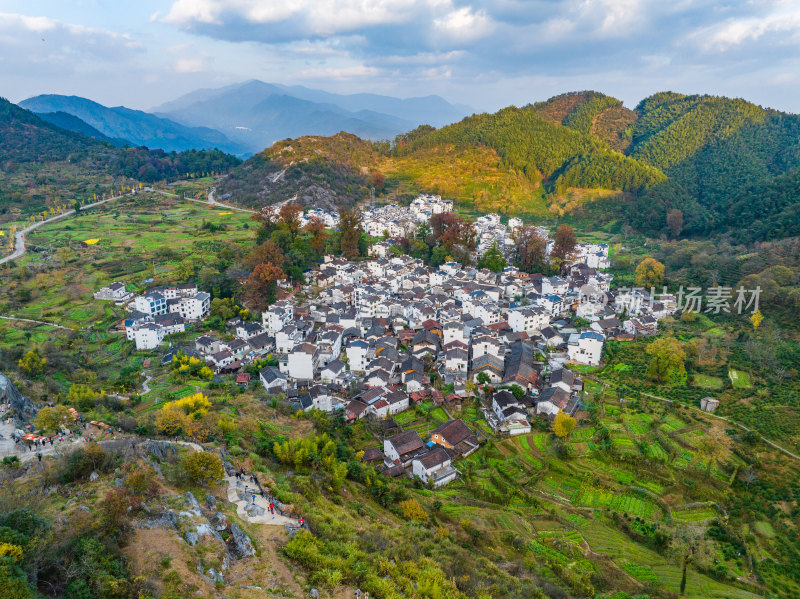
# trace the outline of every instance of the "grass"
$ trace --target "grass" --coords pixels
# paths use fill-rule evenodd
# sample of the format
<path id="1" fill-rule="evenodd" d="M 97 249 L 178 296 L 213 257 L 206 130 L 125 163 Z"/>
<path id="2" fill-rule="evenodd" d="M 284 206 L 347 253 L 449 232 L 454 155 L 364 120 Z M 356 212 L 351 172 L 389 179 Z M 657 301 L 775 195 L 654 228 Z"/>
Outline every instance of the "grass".
<path id="1" fill-rule="evenodd" d="M 733 387 L 736 389 L 748 389 L 752 388 L 749 374 L 746 372 L 738 370 L 731 369 L 728 371 L 728 375 Z"/>
<path id="2" fill-rule="evenodd" d="M 719 377 L 698 373 L 693 375 L 692 380 L 692 385 L 703 388 L 717 390 L 723 388 L 723 380 Z"/>
<path id="3" fill-rule="evenodd" d="M 672 510 L 672 515 L 674 519 L 685 522 L 700 522 L 714 519 L 719 514 L 713 507 L 707 506 L 702 506 L 685 509 Z"/>

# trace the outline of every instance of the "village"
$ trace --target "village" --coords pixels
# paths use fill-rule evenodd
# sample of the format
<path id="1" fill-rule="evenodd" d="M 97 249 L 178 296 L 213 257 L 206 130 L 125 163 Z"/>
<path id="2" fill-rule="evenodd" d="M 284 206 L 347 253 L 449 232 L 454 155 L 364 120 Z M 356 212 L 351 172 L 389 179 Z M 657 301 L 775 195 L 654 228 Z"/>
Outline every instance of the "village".
<path id="1" fill-rule="evenodd" d="M 392 418 L 425 401 L 448 407 L 455 416 L 466 402 L 479 397 L 484 420 L 496 435 L 526 435 L 537 422 L 551 422 L 560 412 L 573 416 L 582 411 L 583 369 L 600 364 L 604 343 L 609 339 L 625 341 L 656 333 L 658 320 L 676 312 L 675 297 L 641 289 L 611 289 L 612 276 L 604 271 L 609 265 L 607 244 L 581 244 L 560 277 L 527 274 L 509 266 L 499 273 L 448 262 L 435 269 L 409 256 L 391 251 L 392 240 L 374 242 L 369 252 L 373 259 L 358 261 L 329 256 L 307 274 L 301 302 L 293 294 L 272 304 L 258 319 L 227 321 L 224 335 L 202 330 L 191 345 L 171 346 L 167 358 L 180 354 L 202 361 L 217 379 L 230 375 L 239 385 L 260 384 L 271 395 L 281 394 L 299 410 L 339 413 L 350 423 L 363 419 L 380 420 L 386 433 L 383 445 L 366 451 L 362 460 L 379 465 L 389 476 L 413 476 L 436 488 L 459 476 L 453 462 L 477 450 L 484 435 L 454 416 L 433 430 L 425 440 L 414 430 L 401 431 Z M 155 287 L 135 296 L 119 281 L 97 291 L 95 298 L 128 307 L 122 326 L 138 350 L 154 350 L 170 335 L 208 318 L 211 297 L 193 284 Z M 364 214 L 365 228 L 403 231 L 453 207 L 436 196 L 421 196 L 409 208 L 383 207 Z M 478 255 L 493 245 L 503 249 L 522 220 L 512 218 L 506 226 L 495 214 L 477 218 Z M 244 368 L 252 364 L 265 364 L 254 381 Z M 335 223 L 336 214 L 312 215 Z"/>

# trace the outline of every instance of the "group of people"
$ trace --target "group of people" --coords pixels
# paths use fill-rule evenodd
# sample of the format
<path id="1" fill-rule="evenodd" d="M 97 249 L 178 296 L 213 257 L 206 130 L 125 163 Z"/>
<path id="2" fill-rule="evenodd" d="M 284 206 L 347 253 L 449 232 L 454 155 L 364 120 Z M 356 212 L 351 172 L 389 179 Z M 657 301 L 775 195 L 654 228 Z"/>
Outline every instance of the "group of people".
<path id="1" fill-rule="evenodd" d="M 248 475 L 242 467 L 234 473 L 235 478 L 239 481 L 246 483 L 249 482 L 257 486 L 257 491 L 252 493 L 245 483 L 245 493 L 245 494 L 250 493 L 251 499 L 249 504 L 254 505 L 256 500 L 256 496 L 259 495 L 264 499 L 268 501 L 268 508 L 273 520 L 275 517 L 275 512 L 276 508 L 274 498 L 266 494 L 263 487 L 255 474 Z M 298 521 L 299 528 L 303 528 L 305 525 L 305 520 L 301 517 Z"/>

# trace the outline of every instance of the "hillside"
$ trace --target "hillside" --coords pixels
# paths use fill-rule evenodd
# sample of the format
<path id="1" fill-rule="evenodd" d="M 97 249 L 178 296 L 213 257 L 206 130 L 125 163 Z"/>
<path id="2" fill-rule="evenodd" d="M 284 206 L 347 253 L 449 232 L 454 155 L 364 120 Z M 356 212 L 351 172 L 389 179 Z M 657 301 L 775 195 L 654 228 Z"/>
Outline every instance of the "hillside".
<path id="1" fill-rule="evenodd" d="M 188 127 L 179 123 L 144 112 L 123 107 L 107 107 L 87 99 L 74 96 L 40 95 L 20 102 L 21 107 L 39 113 L 64 112 L 77 117 L 109 138 L 128 140 L 132 145 L 164 150 L 168 152 L 192 149 L 217 149 L 236 154 L 244 153 L 244 149 L 233 142 L 220 132 L 206 127 Z"/>
<path id="2" fill-rule="evenodd" d="M 800 117 L 760 107 L 742 100 L 705 96 L 686 96 L 669 92 L 657 94 L 642 101 L 634 110 L 626 109 L 619 100 L 596 92 L 575 92 L 523 107 L 508 107 L 495 113 L 474 115 L 439 129 L 425 125 L 396 137 L 393 144 L 371 144 L 349 137 L 349 150 L 343 151 L 337 138 L 304 138 L 277 143 L 231 176 L 233 180 L 247 178 L 247 186 L 225 181 L 221 185 L 235 200 L 251 204 L 269 198 L 288 199 L 309 184 L 333 189 L 349 201 L 362 199 L 370 185 L 392 202 L 417 191 L 442 193 L 466 208 L 503 211 L 509 214 L 562 216 L 584 207 L 592 209 L 578 213 L 604 223 L 616 219 L 651 234 L 666 232 L 666 211 L 677 208 L 683 214 L 683 235 L 702 235 L 726 231 L 742 242 L 796 234 L 796 175 L 800 159 Z M 302 165 L 305 176 L 275 187 L 269 176 L 290 165 Z M 263 169 L 263 156 L 270 156 L 270 169 Z M 255 188 L 274 192 L 254 196 Z M 325 173 L 338 173 L 329 181 Z"/>
<path id="3" fill-rule="evenodd" d="M 61 128 L 122 147 L 122 146 L 131 145 L 127 140 L 108 137 L 84 121 L 74 115 L 61 111 L 55 111 L 57 112 L 37 113 L 40 118 Z"/>
<path id="4" fill-rule="evenodd" d="M 102 195 L 110 190 L 143 182 L 149 183 L 162 180 L 171 180 L 191 174 L 209 172 L 224 172 L 238 164 L 239 160 L 218 150 L 202 150 L 168 154 L 162 151 L 143 148 L 122 148 L 60 127 L 44 120 L 35 114 L 0 98 L 0 206 L 0 222 L 26 221 L 45 210 Z"/>

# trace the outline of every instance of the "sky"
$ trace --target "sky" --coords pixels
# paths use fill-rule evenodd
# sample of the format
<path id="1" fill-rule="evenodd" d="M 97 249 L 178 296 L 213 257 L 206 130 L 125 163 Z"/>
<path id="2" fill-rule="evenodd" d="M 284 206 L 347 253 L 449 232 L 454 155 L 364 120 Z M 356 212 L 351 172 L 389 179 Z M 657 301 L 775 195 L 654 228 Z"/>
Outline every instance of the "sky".
<path id="1" fill-rule="evenodd" d="M 212 88 L 251 79 L 284 84 L 298 84 L 340 93 L 370 92 L 405 97 L 435 94 L 480 111 L 539 101 L 563 92 L 592 89 L 617 97 L 631 108 L 651 93 L 666 90 L 742 97 L 758 104 L 800 113 L 800 2 L 796 0 L 171 0 L 0 0 L 0 95 L 16 102 L 41 93 L 80 95 L 110 106 L 122 105 L 146 110 L 198 88 Z"/>

